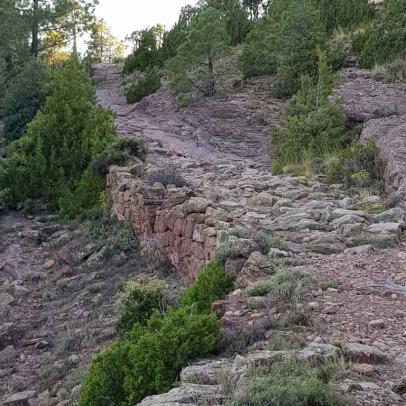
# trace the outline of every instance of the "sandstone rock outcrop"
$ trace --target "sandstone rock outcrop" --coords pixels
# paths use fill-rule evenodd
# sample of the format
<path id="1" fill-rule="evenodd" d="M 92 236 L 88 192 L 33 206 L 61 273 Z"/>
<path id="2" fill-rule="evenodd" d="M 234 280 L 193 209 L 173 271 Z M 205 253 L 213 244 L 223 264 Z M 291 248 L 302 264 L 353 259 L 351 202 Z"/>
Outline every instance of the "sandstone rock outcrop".
<path id="1" fill-rule="evenodd" d="M 406 89 L 406 85 L 399 84 L 393 85 L 380 82 L 374 79 L 372 73 L 365 70 L 347 69 L 342 72 L 341 83 L 338 93 L 343 101 L 345 110 L 350 121 L 363 124 L 363 129 L 361 135 L 361 142 L 375 141 L 380 151 L 380 156 L 384 165 L 384 176 L 386 189 L 389 194 L 394 194 L 398 196 L 402 208 L 406 210 Z"/>

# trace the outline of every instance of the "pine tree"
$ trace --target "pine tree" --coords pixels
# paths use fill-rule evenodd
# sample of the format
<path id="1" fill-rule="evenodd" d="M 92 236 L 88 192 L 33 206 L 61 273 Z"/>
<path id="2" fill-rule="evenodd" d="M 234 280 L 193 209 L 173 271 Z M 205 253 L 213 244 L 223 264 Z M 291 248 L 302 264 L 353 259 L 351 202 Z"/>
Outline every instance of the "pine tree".
<path id="1" fill-rule="evenodd" d="M 9 147 L 6 160 L 0 164 L 0 190 L 7 189 L 13 201 L 20 202 L 29 199 L 45 199 L 53 209 L 62 210 L 64 214 L 74 215 L 83 208 L 96 203 L 103 186 L 103 180 L 92 175 L 88 169 L 91 162 L 113 139 L 114 127 L 111 115 L 97 104 L 93 88 L 89 79 L 76 60 L 72 59 L 66 65 L 62 71 L 57 74 L 53 84 L 51 94 L 47 99 L 43 108 L 29 125 L 24 135 Z"/>
<path id="2" fill-rule="evenodd" d="M 109 28 L 103 19 L 95 21 L 91 26 L 90 31 L 90 39 L 87 45 L 88 45 L 87 55 L 90 60 L 94 63 L 110 62 L 111 63 L 124 57 L 124 47 L 111 33 Z"/>
<path id="3" fill-rule="evenodd" d="M 321 20 L 319 11 L 313 6 L 310 0 L 294 0 L 289 5 L 279 33 L 276 53 L 277 63 L 277 77 L 272 92 L 276 97 L 288 97 L 295 93 L 299 85 L 300 77 L 304 74 L 308 74 L 313 77 L 317 75 L 317 48 L 323 48 L 327 37 L 324 25 Z"/>
<path id="4" fill-rule="evenodd" d="M 163 27 L 158 25 L 158 26 L 143 30 L 133 32 L 129 38 L 129 39 L 134 45 L 134 49 L 132 54 L 126 58 L 124 69 L 124 73 L 131 73 L 137 70 L 143 72 L 151 68 L 160 64 L 158 48 L 163 40 L 164 35 L 163 31 Z"/>
<path id="5" fill-rule="evenodd" d="M 336 78 L 328 64 L 325 52 L 318 52 L 318 73 L 315 79 L 306 74 L 301 77 L 299 89 L 289 102 L 286 112 L 287 127 L 283 130 L 274 130 L 272 136 L 273 151 L 272 156 L 272 167 L 274 173 L 281 173 L 285 165 L 301 162 L 307 156 L 315 160 L 328 153 L 334 152 L 348 145 L 350 138 L 350 134 L 347 130 L 345 116 L 341 106 L 330 98 Z"/>
<path id="6" fill-rule="evenodd" d="M 34 61 L 27 64 L 22 71 L 16 77 L 9 81 L 4 98 L 4 107 L 3 111 L 4 121 L 4 136 L 8 142 L 18 139 L 25 130 L 27 125 L 34 117 L 36 113 L 45 101 L 46 93 L 46 84 L 48 76 L 46 70 L 39 62 Z"/>
<path id="7" fill-rule="evenodd" d="M 206 0 L 202 6 L 203 7 L 212 7 L 217 9 L 222 12 L 226 20 L 226 28 L 230 38 L 231 45 L 237 45 L 243 41 L 251 29 L 253 24 L 249 20 L 249 14 L 239 0 Z"/>
<path id="8" fill-rule="evenodd" d="M 190 26 L 193 20 L 198 13 L 198 8 L 189 5 L 182 8 L 177 22 L 171 30 L 165 33 L 164 32 L 163 43 L 160 52 L 161 56 L 161 60 L 164 62 L 172 58 L 176 55 L 178 48 L 186 41 L 190 31 Z"/>
<path id="9" fill-rule="evenodd" d="M 384 5 L 384 16 L 382 20 L 378 21 L 368 27 L 364 33 L 360 33 L 355 36 L 355 48 L 359 55 L 357 63 L 361 68 L 371 68 L 376 64 L 383 64 L 391 62 L 398 58 L 406 58 L 406 2 L 403 0 L 385 0 Z"/>
<path id="10" fill-rule="evenodd" d="M 369 0 L 341 0 L 337 1 L 325 0 L 314 0 L 314 4 L 320 11 L 321 18 L 325 25 L 328 32 L 332 33 L 335 29 L 342 28 L 346 30 L 350 30 L 361 24 L 370 20 L 374 17 L 375 12 L 373 6 Z"/>
<path id="11" fill-rule="evenodd" d="M 254 27 L 248 35 L 243 47 L 238 61 L 239 67 L 245 77 L 251 77 L 261 75 L 267 75 L 276 73 L 278 61 L 277 56 L 277 48 L 280 38 L 280 33 L 283 22 L 286 17 L 286 12 L 292 0 L 274 0 L 269 4 L 268 13 L 263 19 L 256 23 Z"/>
<path id="12" fill-rule="evenodd" d="M 224 54 L 229 43 L 229 38 L 226 28 L 226 23 L 222 14 L 219 10 L 210 7 L 206 7 L 201 12 L 191 24 L 189 37 L 183 45 L 181 45 L 176 56 L 167 62 L 166 66 L 170 81 L 177 91 L 182 93 L 186 93 L 193 89 L 205 96 L 213 96 L 216 92 L 216 65 L 218 58 Z"/>

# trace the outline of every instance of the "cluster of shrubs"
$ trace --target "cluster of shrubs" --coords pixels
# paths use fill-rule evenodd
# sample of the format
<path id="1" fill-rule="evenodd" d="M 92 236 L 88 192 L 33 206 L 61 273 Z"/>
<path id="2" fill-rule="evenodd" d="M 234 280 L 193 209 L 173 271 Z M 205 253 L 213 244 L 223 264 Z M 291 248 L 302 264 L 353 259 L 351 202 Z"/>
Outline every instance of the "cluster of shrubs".
<path id="1" fill-rule="evenodd" d="M 22 135 L 26 128 L 28 123 L 30 123 L 39 109 L 44 103 L 48 91 L 47 87 L 48 77 L 48 73 L 46 69 L 40 62 L 32 61 L 26 65 L 22 71 L 8 84 L 5 90 L 5 94 L 2 102 L 4 106 L 1 112 L 4 123 L 4 135 L 7 143 L 17 139 Z"/>
<path id="2" fill-rule="evenodd" d="M 310 157 L 314 160 L 346 147 L 350 142 L 352 137 L 351 133 L 346 127 L 346 121 L 344 112 L 339 103 L 332 99 L 331 95 L 335 81 L 335 75 L 331 70 L 325 53 L 319 51 L 318 74 L 315 80 L 308 75 L 303 75 L 300 80 L 300 86 L 298 91 L 291 99 L 288 104 L 285 115 L 287 124 L 286 128 L 272 130 L 272 168 L 274 173 L 282 173 L 287 165 L 303 161 L 304 157 Z"/>
<path id="3" fill-rule="evenodd" d="M 301 76 L 306 74 L 313 78 L 317 75 L 317 50 L 321 49 L 327 53 L 331 64 L 337 68 L 341 67 L 345 56 L 330 51 L 331 43 L 327 40 L 334 36 L 337 29 L 351 30 L 360 24 L 369 22 L 374 16 L 374 10 L 367 0 L 356 1 L 352 0 L 345 0 L 338 2 L 320 0 L 292 1 L 276 0 L 269 6 L 267 15 L 252 29 L 243 45 L 239 61 L 241 71 L 245 77 L 249 77 L 266 74 L 276 75 L 271 90 L 275 97 L 287 98 L 293 95 L 300 86 Z"/>
<path id="4" fill-rule="evenodd" d="M 160 183 L 166 187 L 170 185 L 173 185 L 177 187 L 182 187 L 187 185 L 186 180 L 182 176 L 179 171 L 175 166 L 168 166 L 168 167 L 156 170 L 148 174 L 147 178 L 147 182 L 152 185 L 156 183 Z"/>
<path id="5" fill-rule="evenodd" d="M 91 244 L 99 250 L 103 249 L 103 259 L 110 260 L 117 256 L 122 255 L 129 257 L 133 256 L 139 252 L 140 245 L 137 236 L 134 235 L 129 224 L 123 222 L 119 222 L 112 214 L 105 198 L 99 204 L 89 209 L 82 212 L 75 220 L 79 227 L 86 242 Z"/>
<path id="6" fill-rule="evenodd" d="M 41 102 L 43 91 L 37 90 L 36 86 L 42 83 L 44 73 L 34 64 L 29 66 L 31 85 L 26 90 L 32 93 L 31 108 L 22 108 L 9 94 L 10 104 L 8 108 L 16 110 L 19 126 L 12 124 L 11 118 L 6 120 L 9 125 L 7 134 L 10 138 L 19 138 L 6 147 L 6 159 L 0 161 L 0 205 L 2 209 L 25 206 L 27 202 L 45 202 L 49 209 L 57 211 L 63 217 L 73 218 L 85 210 L 98 205 L 105 189 L 105 175 L 110 164 L 124 165 L 132 158 L 145 159 L 146 149 L 143 143 L 133 138 L 115 138 L 113 115 L 98 104 L 92 84 L 84 65 L 73 56 L 61 70 L 52 75 L 52 79 L 46 88 L 49 94 L 41 110 L 36 113 L 36 109 Z M 15 84 L 15 93 L 20 94 L 22 90 L 20 85 Z M 31 122 L 27 125 L 33 114 L 35 115 Z"/>
<path id="7" fill-rule="evenodd" d="M 145 75 L 130 86 L 126 93 L 127 103 L 134 103 L 139 101 L 146 96 L 154 93 L 159 90 L 161 86 L 161 82 L 159 74 L 155 67 L 149 67 L 145 73 Z"/>
<path id="8" fill-rule="evenodd" d="M 271 405 L 276 406 L 291 406 L 295 405 L 310 406 L 314 405 L 325 406 L 344 406 L 348 405 L 348 401 L 341 395 L 337 393 L 331 383 L 337 372 L 337 367 L 333 364 L 327 364 L 320 367 L 316 368 L 307 363 L 297 361 L 292 359 L 287 361 L 274 364 L 270 368 L 254 369 L 249 372 L 248 383 L 248 391 L 242 395 L 232 395 L 232 406 L 242 406 L 246 405 L 255 406 Z"/>
<path id="9" fill-rule="evenodd" d="M 145 160 L 147 153 L 147 149 L 145 143 L 140 139 L 133 137 L 120 137 L 107 146 L 90 164 L 91 171 L 96 175 L 103 176 L 108 173 L 109 166 L 114 165 L 123 166 L 127 165 L 130 161 L 138 159 Z"/>
<path id="10" fill-rule="evenodd" d="M 337 157 L 330 162 L 327 174 L 328 181 L 333 182 L 343 182 L 347 186 L 354 186 L 362 188 L 371 186 L 381 179 L 382 171 L 381 163 L 378 154 L 379 150 L 374 143 L 371 141 L 366 144 L 358 144 L 356 143 L 338 153 Z"/>
<path id="11" fill-rule="evenodd" d="M 406 57 L 406 5 L 404 0 L 388 0 L 383 3 L 383 12 L 382 17 L 371 20 L 368 24 L 365 24 L 355 31 L 353 35 L 353 48 L 357 55 L 357 64 L 363 68 L 373 68 L 375 64 L 381 64 L 390 63 L 399 58 Z"/>
<path id="12" fill-rule="evenodd" d="M 318 76 L 314 79 L 307 75 L 301 77 L 299 91 L 290 99 L 286 109 L 285 116 L 287 124 L 285 129 L 272 129 L 272 168 L 274 173 L 291 173 L 295 175 L 307 176 L 317 172 L 325 173 L 329 182 L 343 183 L 348 187 L 353 186 L 364 188 L 376 185 L 381 175 L 381 167 L 378 155 L 378 149 L 372 141 L 362 145 L 357 143 L 358 128 L 351 129 L 347 125 L 345 113 L 338 98 L 331 96 L 336 82 L 336 76 L 328 63 L 328 58 L 325 52 L 319 52 L 318 71 Z"/>
<path id="13" fill-rule="evenodd" d="M 404 57 L 398 57 L 390 63 L 383 65 L 377 65 L 374 69 L 374 75 L 376 79 L 386 82 L 393 82 L 406 83 L 406 56 Z"/>
<path id="14" fill-rule="evenodd" d="M 8 145 L 5 159 L 0 162 L 0 188 L 8 197 L 9 201 L 16 205 L 29 200 L 44 200 L 50 209 L 58 211 L 63 216 L 68 217 L 75 216 L 85 209 L 96 205 L 104 188 L 104 179 L 92 173 L 89 166 L 94 158 L 114 141 L 114 125 L 112 115 L 97 103 L 94 91 L 89 77 L 77 59 L 73 57 L 66 64 L 62 70 L 54 74 L 50 87 L 50 94 L 47 98 L 43 107 L 36 115 L 23 134 L 18 140 Z"/>
<path id="15" fill-rule="evenodd" d="M 118 328 L 119 338 L 94 360 L 84 383 L 79 404 L 82 406 L 119 404 L 132 405 L 137 403 L 146 396 L 169 390 L 176 380 L 181 369 L 195 359 L 207 356 L 214 351 L 220 337 L 220 323 L 211 312 L 211 301 L 223 298 L 233 287 L 233 279 L 225 274 L 223 267 L 215 263 L 209 263 L 200 273 L 195 283 L 185 293 L 181 299 L 179 308 L 174 309 L 165 304 L 163 284 L 155 281 L 148 282 L 132 281 L 127 284 L 118 301 Z"/>
<path id="16" fill-rule="evenodd" d="M 300 298 L 303 292 L 303 275 L 288 268 L 280 268 L 270 279 L 254 283 L 247 288 L 246 293 L 250 296 L 264 296 L 269 295 L 276 302 L 286 302 L 290 303 L 298 300 L 295 298 Z"/>

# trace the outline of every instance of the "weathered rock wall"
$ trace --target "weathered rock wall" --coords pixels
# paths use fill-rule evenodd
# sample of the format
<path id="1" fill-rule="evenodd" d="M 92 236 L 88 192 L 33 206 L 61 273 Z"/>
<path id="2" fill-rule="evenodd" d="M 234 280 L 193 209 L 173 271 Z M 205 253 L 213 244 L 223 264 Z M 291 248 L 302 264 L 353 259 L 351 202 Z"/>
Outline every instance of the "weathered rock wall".
<path id="1" fill-rule="evenodd" d="M 166 189 L 162 186 L 148 185 L 143 181 L 136 178 L 124 168 L 112 167 L 107 178 L 108 192 L 113 204 L 113 214 L 117 216 L 119 220 L 129 221 L 134 232 L 141 236 L 151 236 L 158 242 L 163 253 L 170 258 L 173 264 L 182 275 L 190 278 L 194 277 L 197 271 L 210 259 L 217 244 L 218 230 L 229 228 L 229 223 L 225 222 L 220 213 L 211 207 L 211 201 L 200 197 L 195 197 L 189 188 L 170 188 Z"/>
<path id="2" fill-rule="evenodd" d="M 386 191 L 390 194 L 397 194 L 399 201 L 399 205 L 406 210 L 406 86 L 402 84 L 389 84 L 376 81 L 371 72 L 365 70 L 347 69 L 342 72 L 342 83 L 339 89 L 348 118 L 355 123 L 363 123 L 361 142 L 371 140 L 375 141 L 380 150 L 380 155 L 385 169 L 384 176 Z"/>

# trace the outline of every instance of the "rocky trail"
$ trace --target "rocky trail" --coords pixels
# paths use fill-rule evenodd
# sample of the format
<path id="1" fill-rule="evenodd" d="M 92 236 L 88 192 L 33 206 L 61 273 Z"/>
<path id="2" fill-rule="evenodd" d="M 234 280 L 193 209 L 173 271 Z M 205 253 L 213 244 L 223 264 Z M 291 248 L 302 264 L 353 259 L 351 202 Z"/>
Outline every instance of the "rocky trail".
<path id="1" fill-rule="evenodd" d="M 352 405 L 406 405 L 406 245 L 404 241 L 404 212 L 401 200 L 399 207 L 388 203 L 387 196 L 345 190 L 342 185 L 327 185 L 321 177 L 311 178 L 271 175 L 269 171 L 267 125 L 282 125 L 283 104 L 267 96 L 267 78 L 259 79 L 238 88 L 230 95 L 200 102 L 184 108 L 178 107 L 174 95 L 165 87 L 135 105 L 126 105 L 121 86 L 120 69 L 115 65 L 97 65 L 94 80 L 99 101 L 115 112 L 118 133 L 142 137 L 148 142 L 150 152 L 145 167 L 138 164 L 128 168 L 112 167 L 108 177 L 108 189 L 117 218 L 128 220 L 137 234 L 155 239 L 176 267 L 178 277 L 190 280 L 213 253 L 223 236 L 228 234 L 233 254 L 226 262 L 226 271 L 237 277 L 236 289 L 222 301 L 213 304 L 213 310 L 221 318 L 225 331 L 233 338 L 247 331 L 250 339 L 240 351 L 225 351 L 217 358 L 201 361 L 184 369 L 180 376 L 180 385 L 166 394 L 150 397 L 141 402 L 142 406 L 224 405 L 228 396 L 223 390 L 225 374 L 232 381 L 235 393 L 247 389 L 247 373 L 251 366 L 268 365 L 289 357 L 304 359 L 316 364 L 332 359 L 345 359 L 346 370 L 337 381 L 337 388 L 348 396 Z M 5 405 L 72 405 L 80 387 L 80 377 L 93 355 L 106 346 L 114 335 L 113 299 L 120 285 L 127 277 L 142 273 L 151 274 L 150 261 L 141 258 L 118 267 L 101 265 L 99 253 L 93 246 L 84 244 L 78 231 L 47 216 L 28 218 L 11 214 L 0 218 L 0 390 Z M 347 111 L 363 111 L 362 121 L 366 130 L 377 120 L 402 120 L 406 104 L 401 89 L 378 84 L 364 72 L 353 70 L 343 73 L 357 85 L 346 84 L 340 89 Z M 300 307 L 307 322 L 284 326 L 269 323 L 285 316 L 261 297 L 248 296 L 245 289 L 254 282 L 269 278 L 281 264 L 306 274 L 309 279 Z M 146 183 L 143 174 L 174 165 L 187 181 L 187 186 L 178 188 Z M 257 236 L 266 231 L 282 242 L 264 252 Z M 397 105 L 397 116 L 374 117 L 372 110 L 386 109 L 391 100 Z M 388 175 L 387 186 L 390 193 L 399 190 Z"/>
<path id="2" fill-rule="evenodd" d="M 116 65 L 96 65 L 94 75 L 98 98 L 104 106 L 112 109 L 116 115 L 116 127 L 120 134 L 139 136 L 151 142 L 151 154 L 182 155 L 189 158 L 210 162 L 237 163 L 246 167 L 268 167 L 268 138 L 265 125 L 267 117 L 271 117 L 273 125 L 280 125 L 282 119 L 283 103 L 275 101 L 272 105 L 263 97 L 266 92 L 266 81 L 259 80 L 251 82 L 248 90 L 237 91 L 225 97 L 218 97 L 195 103 L 185 108 L 179 106 L 172 91 L 165 85 L 156 93 L 146 97 L 142 101 L 131 106 L 125 105 L 125 97 L 121 88 L 120 66 Z M 259 118 L 255 115 L 259 110 L 264 115 Z"/>
<path id="3" fill-rule="evenodd" d="M 308 290 L 303 305 L 311 321 L 308 326 L 265 332 L 264 339 L 280 335 L 287 341 L 295 339 L 301 343 L 304 358 L 327 357 L 336 351 L 332 343 L 341 343 L 345 357 L 352 363 L 352 370 L 339 382 L 340 389 L 349 394 L 354 405 L 396 405 L 406 403 L 404 388 L 406 368 L 406 246 L 403 242 L 404 212 L 400 207 L 388 207 L 385 195 L 365 195 L 356 191 L 347 191 L 340 185 L 326 185 L 321 178 L 310 179 L 269 175 L 263 132 L 255 124 L 250 131 L 242 130 L 249 123 L 250 105 L 271 106 L 267 124 L 281 124 L 280 112 L 283 107 L 267 96 L 267 86 L 251 94 L 254 84 L 249 84 L 226 98 L 201 102 L 191 107 L 179 108 L 169 90 L 165 89 L 128 108 L 114 106 L 109 100 L 117 100 L 117 74 L 109 77 L 112 68 L 96 68 L 96 75 L 110 90 L 101 102 L 116 109 L 118 132 L 139 135 L 150 142 L 151 153 L 146 172 L 170 164 L 176 165 L 189 183 L 189 188 L 174 188 L 166 190 L 158 185 L 147 186 L 143 181 L 135 180 L 128 169 L 113 167 L 110 177 L 110 194 L 113 200 L 113 209 L 120 218 L 127 218 L 138 232 L 152 235 L 159 241 L 182 274 L 191 278 L 217 245 L 219 236 L 226 230 L 238 228 L 240 232 L 235 242 L 238 252 L 237 259 L 227 260 L 226 271 L 237 275 L 238 289 L 213 307 L 225 326 L 232 331 L 253 329 L 269 316 L 269 308 L 260 309 L 253 305 L 259 298 L 247 298 L 244 288 L 253 282 L 266 278 L 277 263 L 283 263 L 310 275 L 315 282 Z M 203 363 L 185 370 L 181 377 L 182 385 L 167 394 L 146 399 L 141 405 L 182 404 L 211 405 L 223 402 L 218 379 L 213 379 L 222 368 L 232 374 L 236 387 L 243 386 L 246 365 L 269 361 L 278 355 L 259 346 L 242 360 L 238 358 Z M 402 88 L 380 84 L 364 72 L 350 69 L 344 72 L 343 84 L 339 91 L 351 120 L 366 122 L 380 110 L 388 112 L 388 106 L 395 104 L 400 118 L 406 105 Z M 269 231 L 286 241 L 285 250 L 271 249 L 267 256 L 261 253 L 252 236 L 261 231 Z M 213 120 L 212 106 L 227 112 L 231 109 L 243 120 L 230 126 L 229 115 L 220 113 L 212 128 L 206 124 Z M 175 130 L 186 126 L 173 122 L 194 123 L 192 133 Z M 397 191 L 389 176 L 386 180 L 389 192 Z M 201 154 L 199 138 L 203 133 L 205 153 Z M 211 131 L 225 125 L 231 133 Z M 363 110 L 362 120 L 351 116 L 358 110 Z M 200 114 L 211 116 L 198 122 Z M 384 143 L 381 149 L 384 155 L 387 151 Z M 320 289 L 322 285 L 335 287 Z M 225 143 L 224 134 L 229 134 Z"/>

